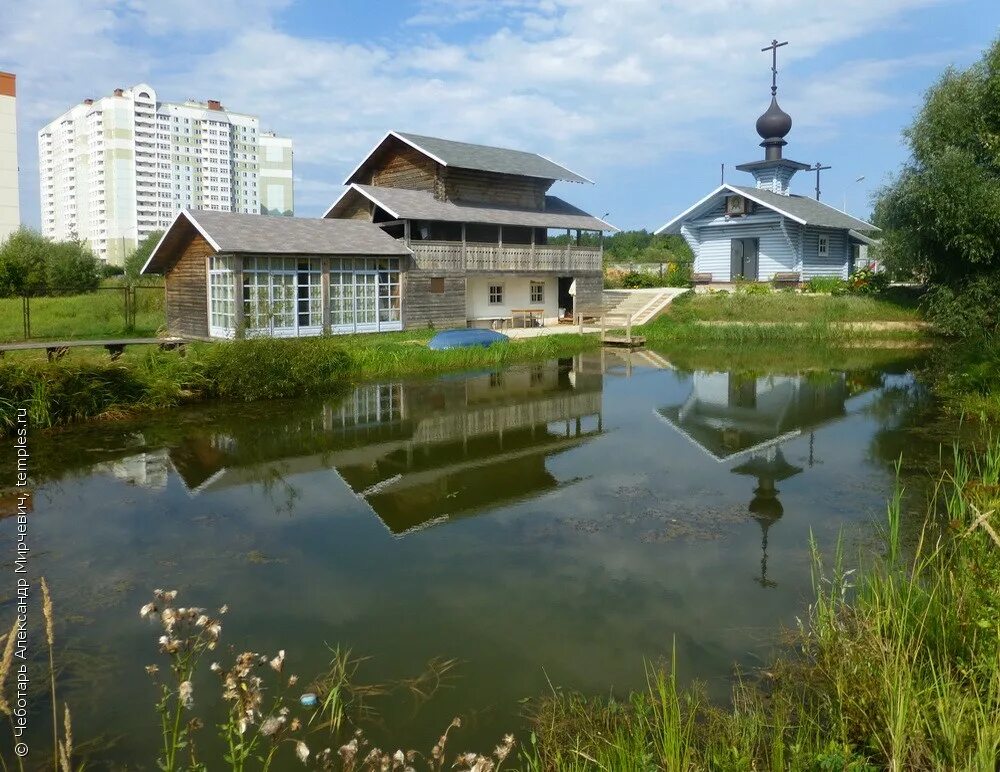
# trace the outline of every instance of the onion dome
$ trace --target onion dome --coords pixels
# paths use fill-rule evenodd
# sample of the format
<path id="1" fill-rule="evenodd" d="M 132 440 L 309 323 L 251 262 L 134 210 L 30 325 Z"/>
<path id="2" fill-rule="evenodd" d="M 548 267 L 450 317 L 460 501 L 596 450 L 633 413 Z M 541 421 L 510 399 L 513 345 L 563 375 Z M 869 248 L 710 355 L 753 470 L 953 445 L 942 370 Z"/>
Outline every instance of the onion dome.
<path id="1" fill-rule="evenodd" d="M 782 139 L 789 133 L 792 127 L 792 118 L 779 107 L 776 97 L 772 96 L 772 100 L 766 112 L 759 117 L 756 122 L 756 131 L 762 139 Z"/>

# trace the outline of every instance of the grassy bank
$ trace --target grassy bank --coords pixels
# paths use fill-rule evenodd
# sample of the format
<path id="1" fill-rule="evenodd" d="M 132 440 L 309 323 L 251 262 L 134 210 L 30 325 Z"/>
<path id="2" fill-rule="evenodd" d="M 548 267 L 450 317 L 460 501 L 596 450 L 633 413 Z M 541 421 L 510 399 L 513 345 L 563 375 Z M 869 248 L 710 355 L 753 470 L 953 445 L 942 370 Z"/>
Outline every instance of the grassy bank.
<path id="1" fill-rule="evenodd" d="M 952 341 L 937 348 L 925 371 L 926 378 L 946 408 L 953 413 L 985 421 L 1000 421 L 1000 342 L 994 337 L 974 337 L 970 339 Z"/>
<path id="2" fill-rule="evenodd" d="M 888 504 L 883 555 L 863 562 L 861 578 L 836 565 L 824 566 L 815 558 L 815 598 L 785 654 L 752 679 L 736 683 L 730 708 L 710 704 L 699 689 L 679 690 L 672 667 L 649 670 L 649 689 L 617 699 L 558 692 L 532 703 L 530 714 L 532 732 L 524 763 L 530 770 L 786 770 L 993 770 L 1000 757 L 1000 613 L 1000 522 L 1000 443 L 994 442 L 970 459 L 956 452 L 949 472 L 942 476 L 918 543 L 911 548 L 900 541 L 900 493 Z"/>
<path id="3" fill-rule="evenodd" d="M 0 434 L 11 430 L 19 409 L 25 409 L 31 426 L 45 428 L 91 418 L 115 418 L 139 411 L 166 408 L 207 399 L 250 401 L 330 393 L 353 381 L 401 378 L 464 370 L 497 369 L 519 362 L 570 356 L 597 345 L 595 336 L 564 335 L 527 339 L 492 346 L 436 352 L 425 347 L 429 332 L 287 340 L 258 339 L 214 344 L 192 344 L 183 355 L 149 348 L 130 348 L 118 362 L 111 362 L 103 350 L 76 349 L 64 359 L 49 363 L 41 352 L 10 355 L 0 362 Z"/>
<path id="4" fill-rule="evenodd" d="M 811 295 L 787 292 L 771 292 L 766 294 L 728 293 L 691 293 L 680 298 L 669 306 L 666 317 L 677 322 L 734 321 L 752 323 L 795 323 L 824 324 L 850 322 L 912 322 L 921 320 L 918 305 L 919 296 L 914 292 L 900 288 L 894 288 L 880 296 L 841 295 Z"/>
<path id="5" fill-rule="evenodd" d="M 793 344 L 797 345 L 854 346 L 877 342 L 881 345 L 926 340 L 930 334 L 919 315 L 916 296 L 909 292 L 889 293 L 883 297 L 810 295 L 781 292 L 771 292 L 763 295 L 740 293 L 685 294 L 671 303 L 663 315 L 636 330 L 653 347 L 730 344 L 747 345 Z"/>
<path id="6" fill-rule="evenodd" d="M 135 327 L 131 330 L 126 326 L 124 291 L 119 282 L 107 279 L 96 292 L 77 295 L 30 298 L 31 338 L 54 340 L 79 339 L 100 339 L 125 336 L 154 336 L 165 323 L 163 287 L 140 287 L 136 289 Z M 10 298 L 0 298 L 0 343 L 24 340 L 22 298 Z"/>

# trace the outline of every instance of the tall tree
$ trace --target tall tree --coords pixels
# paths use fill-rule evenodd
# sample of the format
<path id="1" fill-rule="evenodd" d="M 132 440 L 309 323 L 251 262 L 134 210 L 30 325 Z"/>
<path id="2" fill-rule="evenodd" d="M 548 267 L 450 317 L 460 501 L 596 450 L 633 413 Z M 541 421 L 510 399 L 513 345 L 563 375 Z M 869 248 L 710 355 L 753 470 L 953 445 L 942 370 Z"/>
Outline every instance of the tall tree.
<path id="1" fill-rule="evenodd" d="M 927 93 L 924 104 L 905 134 L 911 156 L 888 186 L 881 189 L 874 211 L 874 222 L 885 230 L 880 257 L 893 272 L 929 282 L 933 288 L 929 296 L 928 310 L 947 331 L 963 332 L 980 325 L 995 328 L 1000 317 L 995 310 L 1000 303 L 1000 39 L 985 52 L 981 60 L 963 72 L 950 67 Z M 984 303 L 992 307 L 989 314 L 982 313 Z"/>

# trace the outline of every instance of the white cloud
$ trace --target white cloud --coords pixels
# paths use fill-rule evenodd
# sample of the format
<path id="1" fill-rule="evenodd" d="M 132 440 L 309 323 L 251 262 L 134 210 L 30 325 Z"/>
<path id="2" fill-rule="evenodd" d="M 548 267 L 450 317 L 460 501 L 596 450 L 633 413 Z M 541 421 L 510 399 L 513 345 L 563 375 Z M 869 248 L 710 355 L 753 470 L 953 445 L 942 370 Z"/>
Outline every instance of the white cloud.
<path id="1" fill-rule="evenodd" d="M 647 166 L 677 153 L 702 150 L 720 133 L 747 126 L 766 105 L 769 61 L 759 50 L 777 30 L 793 43 L 780 51 L 781 100 L 800 126 L 834 132 L 842 115 L 867 115 L 894 103 L 888 84 L 901 67 L 923 66 L 913 59 L 846 61 L 833 72 L 815 71 L 821 52 L 899 22 L 909 12 L 934 0 L 842 0 L 836 4 L 775 0 L 741 3 L 730 0 L 544 0 L 427 0 L 396 28 L 386 26 L 387 12 L 377 14 L 369 37 L 350 42 L 336 36 L 336 30 L 288 31 L 278 24 L 289 0 L 158 0 L 38 0 L 14 4 L 2 51 L 21 80 L 22 166 L 25 189 L 38 190 L 33 131 L 82 97 L 108 93 L 113 87 L 148 80 L 163 99 L 218 98 L 231 108 L 260 114 L 263 125 L 296 140 L 297 207 L 304 212 L 320 212 L 330 200 L 329 191 L 389 127 L 534 149 L 598 179 L 606 170 Z"/>

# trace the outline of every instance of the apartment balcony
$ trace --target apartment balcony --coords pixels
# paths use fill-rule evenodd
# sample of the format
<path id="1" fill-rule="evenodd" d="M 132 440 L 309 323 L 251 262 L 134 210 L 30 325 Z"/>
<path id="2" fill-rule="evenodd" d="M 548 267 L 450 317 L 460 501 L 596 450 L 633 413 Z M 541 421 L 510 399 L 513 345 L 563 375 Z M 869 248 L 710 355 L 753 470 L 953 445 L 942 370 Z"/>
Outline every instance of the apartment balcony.
<path id="1" fill-rule="evenodd" d="M 548 246 L 540 245 L 504 245 L 492 243 L 459 243 L 447 241 L 417 241 L 410 244 L 417 267 L 423 269 L 478 271 L 546 271 L 571 273 L 582 271 L 600 271 L 602 267 L 602 249 L 598 247 L 567 245 Z"/>

